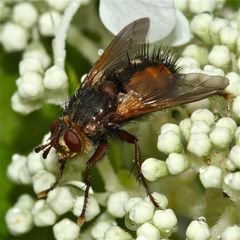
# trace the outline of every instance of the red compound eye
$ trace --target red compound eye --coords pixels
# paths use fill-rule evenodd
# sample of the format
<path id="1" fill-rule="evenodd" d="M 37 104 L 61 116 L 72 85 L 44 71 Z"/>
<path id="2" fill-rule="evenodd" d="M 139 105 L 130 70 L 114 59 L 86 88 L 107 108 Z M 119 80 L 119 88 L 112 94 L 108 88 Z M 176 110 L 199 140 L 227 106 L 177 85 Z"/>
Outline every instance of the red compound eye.
<path id="1" fill-rule="evenodd" d="M 73 152 L 80 152 L 81 150 L 81 142 L 79 138 L 75 132 L 69 129 L 65 131 L 64 136 L 64 140 L 68 148 Z"/>
<path id="2" fill-rule="evenodd" d="M 50 130 L 52 134 L 58 127 L 59 129 L 59 127 L 61 123 L 62 122 L 58 119 L 57 119 L 53 121 L 52 122 L 50 126 Z"/>

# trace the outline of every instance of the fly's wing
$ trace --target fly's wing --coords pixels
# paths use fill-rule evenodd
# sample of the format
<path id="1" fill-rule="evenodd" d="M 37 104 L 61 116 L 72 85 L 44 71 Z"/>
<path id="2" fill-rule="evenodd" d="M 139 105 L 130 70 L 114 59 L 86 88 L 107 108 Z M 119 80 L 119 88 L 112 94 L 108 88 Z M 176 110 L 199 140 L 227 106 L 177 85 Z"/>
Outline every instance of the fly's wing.
<path id="1" fill-rule="evenodd" d="M 118 33 L 118 34 L 112 41 L 101 56 L 99 60 L 95 64 L 85 79 L 82 86 L 84 88 L 88 86 L 92 86 L 99 83 L 102 79 L 103 75 L 106 76 L 112 72 L 116 66 L 127 63 L 130 59 L 128 57 L 136 53 L 136 52 L 145 41 L 146 36 L 148 31 L 150 22 L 149 18 L 143 18 L 136 20 L 129 24 Z"/>
<path id="2" fill-rule="evenodd" d="M 220 76 L 211 76 L 200 73 L 182 74 L 174 73 L 176 74 L 167 73 L 159 75 L 156 69 L 148 70 L 149 71 L 144 70 L 144 72 L 138 72 L 135 74 L 126 82 L 125 86 L 126 94 L 120 93 L 118 97 L 118 105 L 114 121 L 118 122 L 122 122 L 129 119 L 135 118 L 142 115 L 169 107 L 171 107 L 186 103 L 192 102 L 217 94 L 221 94 L 228 84 L 228 80 L 224 77 Z"/>

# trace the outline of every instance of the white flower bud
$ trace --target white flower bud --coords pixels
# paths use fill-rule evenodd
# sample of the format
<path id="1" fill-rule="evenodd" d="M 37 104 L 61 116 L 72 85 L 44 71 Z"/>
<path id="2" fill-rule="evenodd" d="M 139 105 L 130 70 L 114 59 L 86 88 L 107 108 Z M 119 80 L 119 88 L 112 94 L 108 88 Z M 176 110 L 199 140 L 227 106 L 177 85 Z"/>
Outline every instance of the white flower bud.
<path id="1" fill-rule="evenodd" d="M 5 218 L 6 223 L 9 230 L 13 235 L 19 235 L 27 232 L 31 230 L 33 225 L 33 220 L 30 211 L 24 208 L 15 207 L 8 210 L 6 215 Z"/>
<path id="2" fill-rule="evenodd" d="M 198 14 L 196 13 L 209 12 L 213 12 L 216 6 L 216 1 L 214 0 L 203 1 L 189 0 L 188 6 L 189 4 L 189 10 L 193 13 Z"/>
<path id="3" fill-rule="evenodd" d="M 105 232 L 103 240 L 114 240 L 112 239 L 117 240 L 133 240 L 133 239 L 130 234 L 126 232 L 118 226 L 113 226 L 111 227 Z"/>
<path id="4" fill-rule="evenodd" d="M 182 11 L 186 11 L 188 8 L 188 0 L 174 0 L 175 7 L 180 10 Z"/>
<path id="5" fill-rule="evenodd" d="M 183 172 L 187 169 L 189 165 L 189 161 L 185 155 L 176 153 L 170 153 L 167 159 L 166 158 L 166 163 L 168 170 L 170 174 L 175 175 Z"/>
<path id="6" fill-rule="evenodd" d="M 65 9 L 71 1 L 69 0 L 53 1 L 55 0 L 45 0 L 48 4 L 50 6 L 58 11 L 62 11 L 65 10 Z"/>
<path id="7" fill-rule="evenodd" d="M 201 133 L 201 132 L 205 133 L 209 133 L 211 130 L 209 126 L 205 121 L 201 120 L 197 121 L 194 121 L 191 128 L 191 134 L 197 133 Z"/>
<path id="8" fill-rule="evenodd" d="M 240 77 L 237 73 L 233 72 L 229 72 L 231 73 L 226 74 L 226 78 L 228 78 L 229 82 L 229 84 L 225 90 L 228 93 L 232 94 L 236 96 L 240 95 Z"/>
<path id="9" fill-rule="evenodd" d="M 183 119 L 179 124 L 180 130 L 181 128 L 181 133 L 183 136 L 185 141 L 188 141 L 190 137 L 190 132 L 192 125 L 191 119 L 189 118 L 185 118 L 187 119 Z"/>
<path id="10" fill-rule="evenodd" d="M 61 215 L 71 210 L 73 206 L 73 197 L 70 191 L 67 187 L 58 187 L 51 191 L 50 191 L 47 197 L 47 202 L 50 207 L 59 215 Z"/>
<path id="11" fill-rule="evenodd" d="M 237 125 L 233 119 L 228 117 L 224 117 L 220 119 L 219 119 L 216 124 L 216 127 L 221 127 L 229 129 L 231 135 L 233 136 L 236 129 L 237 129 Z"/>
<path id="12" fill-rule="evenodd" d="M 192 32 L 196 34 L 199 37 L 205 42 L 207 43 L 211 43 L 211 40 L 209 32 L 209 25 L 212 21 L 212 19 L 213 19 L 211 15 L 207 13 L 201 13 L 199 14 L 194 16 L 193 20 L 191 22 L 191 26 Z"/>
<path id="13" fill-rule="evenodd" d="M 28 209 L 28 210 L 32 209 L 33 205 L 34 205 L 35 201 L 29 194 L 22 194 L 18 199 L 14 206 L 15 207 L 17 207 L 23 209 Z"/>
<path id="14" fill-rule="evenodd" d="M 229 173 L 225 176 L 224 181 L 228 186 L 234 190 L 235 190 L 239 191 L 240 189 L 240 172 L 236 172 L 232 173 Z"/>
<path id="15" fill-rule="evenodd" d="M 56 91 L 61 91 L 67 88 L 67 76 L 64 70 L 58 66 L 56 65 L 55 65 L 50 68 L 46 70 L 45 75 L 43 81 L 44 87 L 49 90 Z"/>
<path id="16" fill-rule="evenodd" d="M 215 45 L 220 43 L 219 33 L 221 29 L 229 25 L 229 24 L 228 20 L 224 19 L 225 18 L 220 18 L 216 17 L 216 19 L 215 17 L 211 23 L 210 21 L 209 30 L 212 41 Z"/>
<path id="17" fill-rule="evenodd" d="M 160 240 L 161 238 L 159 230 L 154 226 L 150 223 L 144 223 L 144 224 L 140 226 L 137 230 L 137 236 L 139 237 L 143 237 L 147 240 Z"/>
<path id="18" fill-rule="evenodd" d="M 231 61 L 230 51 L 229 50 L 226 46 L 222 45 L 214 45 L 209 54 L 208 59 L 209 63 L 210 63 L 216 66 L 217 67 L 225 69 L 228 68 L 229 65 Z"/>
<path id="19" fill-rule="evenodd" d="M 53 225 L 56 221 L 57 217 L 56 213 L 49 207 L 45 200 L 37 200 L 32 210 L 33 218 L 34 222 L 36 226 L 41 226 L 41 227 L 45 226 L 49 226 Z"/>
<path id="20" fill-rule="evenodd" d="M 40 33 L 44 36 L 53 37 L 55 33 L 58 28 L 61 21 L 61 16 L 58 12 L 54 11 L 49 11 L 51 12 L 46 12 L 42 14 L 39 18 L 39 25 Z"/>
<path id="21" fill-rule="evenodd" d="M 182 53 L 182 56 L 185 57 L 191 57 L 197 60 L 201 67 L 207 64 L 208 62 L 208 49 L 204 47 L 201 47 L 195 44 L 191 44 L 187 46 Z"/>
<path id="22" fill-rule="evenodd" d="M 26 47 L 28 40 L 28 31 L 24 28 L 16 24 L 9 22 L 8 22 L 4 24 L 1 31 L 1 41 L 5 50 L 9 52 L 22 50 Z"/>
<path id="23" fill-rule="evenodd" d="M 41 170 L 33 176 L 32 181 L 33 179 L 33 188 L 35 193 L 38 193 L 49 188 L 55 181 L 56 179 L 55 175 L 47 171 L 43 170 Z"/>
<path id="24" fill-rule="evenodd" d="M 126 201 L 124 205 L 124 209 L 125 213 L 129 213 L 129 212 L 134 205 L 135 205 L 140 201 L 142 201 L 142 198 L 136 197 L 134 198 L 130 198 Z"/>
<path id="25" fill-rule="evenodd" d="M 100 212 L 100 209 L 98 203 L 94 197 L 90 196 L 88 200 L 88 204 L 86 212 L 86 221 L 89 221 L 96 217 Z M 82 196 L 76 198 L 73 208 L 73 212 L 75 216 L 79 217 L 82 211 L 84 199 L 84 197 Z"/>
<path id="26" fill-rule="evenodd" d="M 32 181 L 30 174 L 26 165 L 26 163 L 19 171 L 19 180 L 21 184 L 30 184 Z"/>
<path id="27" fill-rule="evenodd" d="M 239 32 L 237 30 L 230 27 L 224 27 L 224 28 L 220 30 L 220 38 L 221 44 L 227 46 L 231 51 L 235 51 L 236 41 L 239 35 Z"/>
<path id="28" fill-rule="evenodd" d="M 194 102 L 185 104 L 186 110 L 189 112 L 187 113 L 192 113 L 197 110 L 200 109 L 209 109 L 211 105 L 209 98 L 207 98 Z"/>
<path id="29" fill-rule="evenodd" d="M 208 240 L 210 237 L 210 231 L 208 226 L 206 222 L 201 220 L 193 220 L 189 225 L 186 231 L 186 236 L 188 240 Z"/>
<path id="30" fill-rule="evenodd" d="M 161 209 L 166 209 L 166 208 L 168 204 L 168 200 L 166 196 L 157 192 L 153 192 L 152 195 L 154 199 L 157 203 Z M 144 200 L 147 201 L 151 202 L 152 203 L 148 195 Z"/>
<path id="31" fill-rule="evenodd" d="M 240 126 L 238 127 L 237 128 L 235 132 L 235 143 L 238 145 L 240 145 Z"/>
<path id="32" fill-rule="evenodd" d="M 240 145 L 237 145 L 233 146 L 229 153 L 229 157 L 231 161 L 236 167 L 240 169 Z"/>
<path id="33" fill-rule="evenodd" d="M 27 72 L 31 71 L 32 72 L 36 72 L 42 74 L 44 69 L 43 68 L 42 62 L 39 58 L 27 57 L 29 58 L 24 58 L 19 64 L 19 71 L 21 76 L 22 76 Z"/>
<path id="34" fill-rule="evenodd" d="M 74 240 L 78 238 L 80 231 L 80 226 L 75 223 L 72 221 L 66 218 L 64 218 L 59 222 L 54 225 L 53 230 L 54 236 L 56 240 Z"/>
<path id="35" fill-rule="evenodd" d="M 143 174 L 146 179 L 150 181 L 154 181 L 161 177 L 168 175 L 168 171 L 167 168 L 166 163 L 167 162 L 163 161 L 153 158 L 147 158 L 142 164 L 141 169 Z"/>
<path id="36" fill-rule="evenodd" d="M 199 121 L 201 120 L 204 121 L 210 126 L 214 123 L 214 116 L 212 112 L 207 109 L 199 109 L 197 110 L 192 113 L 191 118 L 192 122 Z"/>
<path id="37" fill-rule="evenodd" d="M 172 131 L 176 133 L 176 134 L 180 134 L 180 129 L 178 125 L 176 124 L 171 123 L 167 123 L 163 125 L 162 124 L 161 130 L 161 134 L 163 134 L 167 132 Z"/>
<path id="38" fill-rule="evenodd" d="M 56 149 L 55 148 L 51 148 L 51 149 L 48 154 L 48 156 L 44 159 L 42 158 L 42 161 L 45 168 L 49 171 L 55 173 L 57 169 L 58 160 L 58 156 L 56 152 Z M 41 151 L 40 153 L 39 153 L 41 157 L 42 157 Z"/>
<path id="39" fill-rule="evenodd" d="M 128 193 L 123 191 L 122 192 L 118 192 L 111 194 L 108 200 L 107 204 L 107 208 L 108 212 L 114 216 L 115 217 L 121 218 L 122 217 L 125 215 L 124 206 L 124 204 L 128 201 L 129 197 Z"/>
<path id="40" fill-rule="evenodd" d="M 141 200 L 132 207 L 129 212 L 129 217 L 134 223 L 138 224 L 142 224 L 151 220 L 153 216 L 154 212 L 154 207 L 152 203 L 148 201 Z"/>
<path id="41" fill-rule="evenodd" d="M 240 56 L 240 35 L 239 35 L 236 41 L 237 57 L 238 56 Z"/>
<path id="42" fill-rule="evenodd" d="M 27 167 L 30 174 L 33 175 L 42 170 L 44 170 L 44 166 L 42 162 L 42 158 L 40 154 L 33 151 L 34 152 L 32 152 L 28 155 L 27 162 Z"/>
<path id="43" fill-rule="evenodd" d="M 183 56 L 185 57 L 181 57 L 178 61 L 178 65 L 184 68 L 187 67 L 195 67 L 199 69 L 200 66 L 198 61 L 194 58 L 189 56 Z"/>
<path id="44" fill-rule="evenodd" d="M 164 210 L 159 210 L 155 211 L 153 218 L 153 223 L 159 230 L 163 232 L 167 232 L 173 230 L 173 229 L 177 224 L 177 219 L 172 209 L 166 209 Z"/>
<path id="45" fill-rule="evenodd" d="M 24 2 L 17 4 L 14 6 L 12 16 L 14 21 L 20 25 L 27 28 L 31 28 L 35 23 L 37 21 L 38 13 L 34 6 L 31 3 L 27 2 Z"/>
<path id="46" fill-rule="evenodd" d="M 25 156 L 22 156 L 18 154 L 14 154 L 12 157 L 11 163 L 8 166 L 7 171 L 7 175 L 12 181 L 16 183 L 20 183 L 20 176 L 19 178 L 20 169 L 21 169 L 26 165 L 27 159 Z"/>
<path id="47" fill-rule="evenodd" d="M 20 96 L 26 99 L 33 100 L 39 99 L 39 98 L 43 97 L 44 91 L 42 81 L 42 76 L 35 72 L 29 72 L 26 72 L 22 77 L 18 79 L 16 83 L 17 83 L 18 89 Z"/>
<path id="48" fill-rule="evenodd" d="M 40 108 L 41 108 L 42 104 L 41 101 L 30 101 L 25 99 L 20 96 L 18 91 L 14 93 L 11 99 L 11 103 L 13 110 L 22 114 L 26 115 Z"/>
<path id="49" fill-rule="evenodd" d="M 215 67 L 217 66 L 211 65 L 207 64 L 209 65 L 205 65 L 202 72 L 203 73 L 213 76 L 225 76 L 225 75 L 224 71 L 220 68 Z"/>
<path id="50" fill-rule="evenodd" d="M 181 140 L 180 135 L 173 131 L 167 131 L 169 132 L 162 133 L 158 136 L 158 140 L 157 145 L 158 150 L 166 154 L 168 154 L 172 152 L 180 152 L 182 149 L 182 144 Z"/>
<path id="51" fill-rule="evenodd" d="M 234 225 L 232 226 L 228 226 L 224 231 L 221 236 L 221 240 L 239 240 L 240 238 L 240 226 Z"/>
<path id="52" fill-rule="evenodd" d="M 220 149 L 226 149 L 230 144 L 232 140 L 232 138 L 231 133 L 229 129 L 224 127 L 216 127 L 210 134 L 209 136 L 211 141 L 214 146 Z"/>
<path id="53" fill-rule="evenodd" d="M 102 221 L 98 222 L 93 228 L 92 227 L 91 234 L 94 239 L 104 239 L 104 235 L 107 230 L 111 227 L 115 225 L 116 224 L 112 221 Z"/>
<path id="54" fill-rule="evenodd" d="M 214 166 L 208 166 L 204 167 L 201 167 L 199 170 L 199 177 L 201 182 L 205 188 L 219 188 L 221 184 L 222 178 L 222 172 L 221 168 Z"/>
<path id="55" fill-rule="evenodd" d="M 234 113 L 235 113 L 239 120 L 240 118 L 240 96 L 238 96 L 234 99 L 232 109 Z"/>
<path id="56" fill-rule="evenodd" d="M 40 45 L 36 46 L 34 46 L 28 49 L 24 52 L 23 57 L 24 59 L 29 58 L 36 58 L 40 60 L 41 61 L 44 68 L 44 69 L 48 67 L 51 61 L 49 56 L 44 48 Z"/>
<path id="57" fill-rule="evenodd" d="M 209 153 L 211 149 L 211 144 L 210 139 L 209 139 L 207 134 L 205 133 L 195 133 L 190 136 L 189 142 L 187 147 L 188 151 L 189 151 L 199 157 L 207 156 Z"/>

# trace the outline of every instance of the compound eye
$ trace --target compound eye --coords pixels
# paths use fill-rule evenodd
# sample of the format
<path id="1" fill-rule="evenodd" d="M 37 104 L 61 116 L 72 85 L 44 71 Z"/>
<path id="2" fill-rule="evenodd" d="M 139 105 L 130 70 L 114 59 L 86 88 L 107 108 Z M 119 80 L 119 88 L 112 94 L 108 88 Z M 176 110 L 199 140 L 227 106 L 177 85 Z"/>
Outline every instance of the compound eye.
<path id="1" fill-rule="evenodd" d="M 55 130 L 60 127 L 61 121 L 58 119 L 57 119 L 53 121 L 52 122 L 50 126 L 50 132 L 53 133 L 54 133 Z"/>
<path id="2" fill-rule="evenodd" d="M 79 138 L 75 132 L 69 129 L 67 129 L 64 134 L 64 139 L 65 143 L 69 149 L 73 152 L 80 152 L 81 150 L 81 142 Z"/>

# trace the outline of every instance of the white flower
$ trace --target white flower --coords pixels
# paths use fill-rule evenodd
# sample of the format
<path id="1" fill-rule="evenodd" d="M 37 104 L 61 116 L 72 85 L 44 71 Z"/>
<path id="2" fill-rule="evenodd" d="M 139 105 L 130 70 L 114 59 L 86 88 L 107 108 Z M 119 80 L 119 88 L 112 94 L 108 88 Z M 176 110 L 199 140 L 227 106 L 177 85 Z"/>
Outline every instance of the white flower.
<path id="1" fill-rule="evenodd" d="M 142 198 L 138 197 L 134 197 L 136 198 L 130 198 L 126 201 L 124 205 L 124 209 L 125 213 L 129 213 L 129 212 L 133 206 L 137 204 L 138 202 L 142 200 Z"/>
<path id="2" fill-rule="evenodd" d="M 21 208 L 22 209 L 26 209 L 30 210 L 34 205 L 35 201 L 29 194 L 22 194 L 17 200 L 17 201 L 14 206 L 15 207 Z"/>
<path id="3" fill-rule="evenodd" d="M 192 123 L 193 122 L 201 120 L 204 121 L 210 126 L 214 123 L 214 116 L 212 112 L 207 109 L 199 109 L 195 111 L 194 111 L 191 116 Z"/>
<path id="4" fill-rule="evenodd" d="M 47 200 L 46 200 L 49 206 L 59 215 L 61 215 L 71 210 L 73 206 L 73 197 L 68 187 L 58 187 L 51 191 L 50 191 L 47 197 Z"/>
<path id="5" fill-rule="evenodd" d="M 89 221 L 96 217 L 100 212 L 100 208 L 98 204 L 98 203 L 94 197 L 90 196 L 88 200 L 88 203 L 86 213 L 86 217 L 85 215 L 86 221 Z M 84 197 L 82 196 L 76 198 L 73 208 L 73 212 L 75 216 L 79 217 L 82 211 L 84 199 Z"/>
<path id="6" fill-rule="evenodd" d="M 133 240 L 133 239 L 130 234 L 126 232 L 118 226 L 113 226 L 111 227 L 105 232 L 103 240 L 114 240 L 112 239 L 117 240 Z"/>
<path id="7" fill-rule="evenodd" d="M 221 236 L 221 240 L 236 240 L 240 239 L 240 227 L 236 225 L 232 225 L 234 226 L 228 226 L 224 231 Z"/>
<path id="8" fill-rule="evenodd" d="M 154 212 L 154 208 L 153 204 L 149 201 L 146 201 L 142 200 L 138 202 L 130 209 L 129 214 L 129 218 L 134 222 L 137 224 L 142 224 L 151 220 L 153 216 Z"/>
<path id="9" fill-rule="evenodd" d="M 197 120 L 199 121 L 194 121 L 191 128 L 190 133 L 192 134 L 197 133 L 201 133 L 201 132 L 205 133 L 209 133 L 211 130 L 209 126 L 206 122 L 202 120 Z"/>
<path id="10" fill-rule="evenodd" d="M 167 162 L 163 161 L 153 158 L 148 158 L 142 163 L 141 168 L 143 174 L 146 179 L 150 181 L 154 181 L 161 177 L 168 175 L 168 171 L 167 168 L 166 163 Z"/>
<path id="11" fill-rule="evenodd" d="M 57 240 L 73 240 L 77 239 L 78 236 L 80 232 L 80 226 L 75 223 L 72 221 L 66 218 L 65 218 L 61 220 L 61 221 L 54 225 L 53 230 L 54 236 L 56 239 Z"/>
<path id="12" fill-rule="evenodd" d="M 15 51 L 19 51 L 25 49 L 26 45 L 27 47 L 28 35 L 28 31 L 24 28 L 16 24 L 11 22 L 8 22 L 4 24 L 1 30 L 1 35 L 0 40 L 5 50 L 10 52 Z"/>
<path id="13" fill-rule="evenodd" d="M 213 0 L 202 1 L 190 0 L 189 0 L 188 7 L 189 5 L 189 10 L 193 13 L 211 12 L 213 12 L 216 6 L 217 1 Z"/>
<path id="14" fill-rule="evenodd" d="M 43 80 L 43 84 L 46 89 L 54 91 L 65 91 L 68 85 L 67 80 L 68 78 L 66 72 L 61 68 L 55 65 L 50 68 L 46 70 L 45 75 Z"/>
<path id="15" fill-rule="evenodd" d="M 15 207 L 8 210 L 6 215 L 5 218 L 6 223 L 9 230 L 13 235 L 19 235 L 27 232 L 31 230 L 33 225 L 33 220 L 30 211 L 24 208 Z"/>
<path id="16" fill-rule="evenodd" d="M 228 47 L 231 51 L 235 51 L 236 47 L 236 41 L 239 35 L 239 32 L 235 29 L 234 29 L 231 27 L 225 27 L 220 30 L 220 38 L 221 44 L 222 44 Z"/>
<path id="17" fill-rule="evenodd" d="M 153 192 L 152 195 L 157 204 L 158 204 L 159 208 L 163 209 L 167 209 L 166 208 L 168 204 L 168 200 L 166 196 L 157 192 Z M 147 201 L 151 202 L 152 203 L 148 195 L 144 200 Z"/>
<path id="18" fill-rule="evenodd" d="M 199 177 L 201 181 L 201 182 L 205 188 L 219 188 L 221 184 L 222 178 L 222 172 L 221 168 L 214 166 L 207 166 L 199 169 Z"/>
<path id="19" fill-rule="evenodd" d="M 146 240 L 160 240 L 161 238 L 159 230 L 154 226 L 150 223 L 144 223 L 144 224 L 140 226 L 137 230 L 137 236 L 140 237 L 145 237 Z"/>
<path id="20" fill-rule="evenodd" d="M 188 118 L 181 120 L 181 122 L 179 124 L 180 130 L 181 128 L 181 133 L 183 136 L 185 141 L 188 141 L 190 136 L 191 126 L 192 128 L 192 123 L 190 118 Z"/>
<path id="21" fill-rule="evenodd" d="M 42 61 L 39 58 L 27 57 L 20 61 L 19 66 L 19 72 L 22 77 L 26 72 L 36 72 L 40 74 L 42 74 L 44 70 L 43 67 Z"/>
<path id="22" fill-rule="evenodd" d="M 233 172 L 235 173 L 230 173 L 226 174 L 225 178 L 224 176 L 224 181 L 228 186 L 234 190 L 240 191 L 240 172 Z"/>
<path id="23" fill-rule="evenodd" d="M 42 170 L 44 170 L 44 166 L 42 160 L 42 158 L 40 154 L 36 153 L 34 151 L 32 152 L 28 155 L 27 162 L 27 164 L 28 170 L 31 175 L 33 175 Z"/>
<path id="24" fill-rule="evenodd" d="M 176 153 L 170 153 L 167 159 L 166 158 L 166 163 L 169 173 L 174 175 L 177 174 L 184 172 L 188 167 L 189 166 L 189 162 L 185 155 Z"/>
<path id="25" fill-rule="evenodd" d="M 231 135 L 233 136 L 236 129 L 237 129 L 237 125 L 233 119 L 228 117 L 224 117 L 220 119 L 219 119 L 216 124 L 216 127 L 221 127 L 229 129 Z"/>
<path id="26" fill-rule="evenodd" d="M 69 3 L 71 1 L 69 0 L 60 0 L 56 1 L 52 0 L 45 0 L 48 4 L 50 6 L 58 11 L 62 11 L 65 10 L 65 9 Z"/>
<path id="27" fill-rule="evenodd" d="M 210 134 L 209 136 L 211 141 L 213 144 L 215 146 L 220 149 L 226 149 L 230 144 L 232 140 L 232 136 L 230 130 L 228 128 L 222 127 L 216 127 Z"/>
<path id="28" fill-rule="evenodd" d="M 33 188 L 35 193 L 38 193 L 49 188 L 55 181 L 56 179 L 55 175 L 45 170 L 41 170 L 33 176 L 32 181 L 33 179 Z"/>
<path id="29" fill-rule="evenodd" d="M 234 99 L 233 104 L 233 105 L 232 109 L 234 113 L 238 118 L 239 120 L 240 118 L 240 96 L 238 96 Z"/>
<path id="30" fill-rule="evenodd" d="M 115 225 L 116 224 L 112 221 L 101 221 L 99 222 L 93 227 L 91 231 L 91 236 L 92 234 L 93 238 L 98 239 L 103 239 L 104 237 L 105 232 L 111 227 Z"/>
<path id="31" fill-rule="evenodd" d="M 163 210 L 159 210 L 155 211 L 153 218 L 153 223 L 160 231 L 165 232 L 172 231 L 173 229 L 177 224 L 177 219 L 172 209 L 167 209 Z"/>
<path id="32" fill-rule="evenodd" d="M 209 62 L 217 67 L 223 68 L 224 69 L 228 68 L 231 60 L 230 52 L 228 48 L 226 46 L 222 45 L 214 45 L 210 52 L 208 56 L 208 60 Z"/>
<path id="33" fill-rule="evenodd" d="M 32 211 L 34 223 L 37 226 L 48 226 L 52 225 L 56 222 L 57 216 L 55 212 L 50 208 L 46 202 L 46 200 L 37 200 L 33 208 L 32 207 Z"/>
<path id="34" fill-rule="evenodd" d="M 128 201 L 129 197 L 127 193 L 128 192 L 118 192 L 111 194 L 108 200 L 107 204 L 107 208 L 108 212 L 114 216 L 119 218 L 124 216 L 125 214 L 124 208 L 124 204 Z"/>
<path id="35" fill-rule="evenodd" d="M 226 93 L 227 92 L 236 96 L 240 95 L 240 78 L 239 74 L 238 74 L 234 72 L 229 72 L 231 73 L 226 74 L 226 76 L 229 80 L 229 84 L 226 89 Z"/>
<path id="36" fill-rule="evenodd" d="M 149 32 L 149 36 L 148 40 L 151 42 L 157 41 L 164 38 L 168 36 L 168 41 L 174 45 L 183 44 L 190 40 L 191 36 L 190 30 L 188 22 L 183 14 L 179 12 L 175 12 L 173 0 L 165 1 L 145 1 L 147 0 L 139 1 L 134 0 L 130 1 L 118 1 L 100 0 L 100 17 L 105 26 L 114 34 L 116 34 L 125 26 L 129 23 L 139 18 L 145 17 L 149 17 L 151 22 Z"/>
<path id="37" fill-rule="evenodd" d="M 56 31 L 59 26 L 61 20 L 61 16 L 58 12 L 54 11 L 49 11 L 51 12 L 46 12 L 42 14 L 39 18 L 39 28 L 40 32 L 43 36 L 47 36 L 50 37 L 54 36 L 54 35 Z"/>
<path id="38" fill-rule="evenodd" d="M 191 222 L 186 231 L 186 235 L 187 239 L 192 240 L 208 240 L 210 237 L 210 231 L 208 226 L 206 222 L 201 220 L 199 217 L 199 220 L 195 220 Z"/>
<path id="39" fill-rule="evenodd" d="M 22 27 L 30 28 L 36 23 L 38 15 L 38 13 L 34 5 L 28 2 L 23 2 L 14 6 L 12 16 L 14 21 L 20 25 L 24 26 Z"/>

